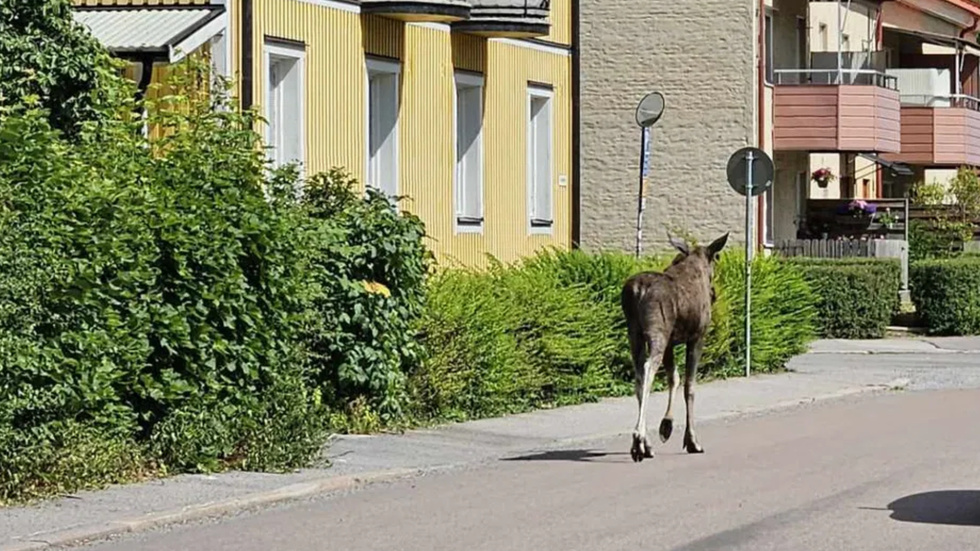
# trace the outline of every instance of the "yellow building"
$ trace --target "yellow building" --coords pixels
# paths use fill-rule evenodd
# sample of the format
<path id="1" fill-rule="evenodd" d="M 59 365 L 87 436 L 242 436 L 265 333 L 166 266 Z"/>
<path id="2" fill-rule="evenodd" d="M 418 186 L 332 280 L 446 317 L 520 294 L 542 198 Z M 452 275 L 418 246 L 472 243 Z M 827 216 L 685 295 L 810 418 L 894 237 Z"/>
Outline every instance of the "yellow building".
<path id="1" fill-rule="evenodd" d="M 76 16 L 115 54 L 142 63 L 136 67 L 164 66 L 201 47 L 210 47 L 216 70 L 235 77 L 242 105 L 259 107 L 270 122 L 263 130 L 273 163 L 301 160 L 307 174 L 343 166 L 364 183 L 404 198 L 401 206 L 419 215 L 426 223 L 432 248 L 443 263 L 483 264 L 488 253 L 508 262 L 547 246 L 570 247 L 572 239 L 572 113 L 571 0 L 443 0 L 421 1 L 261 0 L 76 0 Z M 159 68 L 142 78 L 144 85 L 158 78 Z"/>

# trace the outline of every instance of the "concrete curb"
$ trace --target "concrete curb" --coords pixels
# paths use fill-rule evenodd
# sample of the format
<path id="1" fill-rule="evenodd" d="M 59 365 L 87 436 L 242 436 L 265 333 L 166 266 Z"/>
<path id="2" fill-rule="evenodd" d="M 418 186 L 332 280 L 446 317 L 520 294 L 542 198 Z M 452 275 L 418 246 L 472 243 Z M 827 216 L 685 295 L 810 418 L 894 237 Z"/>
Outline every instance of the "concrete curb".
<path id="1" fill-rule="evenodd" d="M 37 535 L 28 541 L 0 545 L 0 551 L 35 551 L 77 544 L 89 540 L 97 540 L 120 534 L 140 532 L 167 525 L 171 525 L 244 510 L 255 507 L 272 505 L 325 493 L 348 490 L 359 486 L 411 477 L 447 467 L 443 465 L 423 468 L 386 470 L 352 475 L 325 477 L 272 490 L 252 493 L 244 496 L 107 522 L 75 527 Z M 768 406 L 727 412 L 703 418 L 707 421 L 785 409 L 805 404 L 820 402 L 854 395 L 905 388 L 910 384 L 909 379 L 896 379 L 888 383 L 847 388 L 839 391 L 802 399 L 789 400 Z M 562 445 L 617 436 L 624 433 L 616 432 L 556 440 L 551 445 Z"/>
<path id="2" fill-rule="evenodd" d="M 395 469 L 354 475 L 326 477 L 308 482 L 295 484 L 268 491 L 257 492 L 240 497 L 196 505 L 129 518 L 77 527 L 36 535 L 37 539 L 0 546 L 0 551 L 32 551 L 52 548 L 94 539 L 101 539 L 118 534 L 143 531 L 166 525 L 179 523 L 242 510 L 259 506 L 265 506 L 318 494 L 345 490 L 368 484 L 394 480 L 420 474 L 424 469 Z"/>
<path id="3" fill-rule="evenodd" d="M 937 354 L 980 354 L 980 350 L 964 350 L 942 349 L 938 348 L 934 350 L 832 350 L 809 350 L 806 354 L 819 355 L 915 355 L 926 354 L 930 355 Z"/>

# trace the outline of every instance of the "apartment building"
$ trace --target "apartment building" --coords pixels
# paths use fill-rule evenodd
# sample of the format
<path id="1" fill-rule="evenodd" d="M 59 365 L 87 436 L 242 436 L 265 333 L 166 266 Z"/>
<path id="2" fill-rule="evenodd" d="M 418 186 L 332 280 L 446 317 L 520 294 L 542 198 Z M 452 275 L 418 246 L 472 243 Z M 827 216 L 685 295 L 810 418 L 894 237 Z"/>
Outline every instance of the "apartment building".
<path id="1" fill-rule="evenodd" d="M 980 9 L 970 0 L 708 0 L 696 3 L 583 0 L 580 5 L 581 155 L 580 241 L 585 248 L 632 248 L 634 242 L 640 133 L 632 117 L 636 104 L 647 92 L 660 91 L 667 101 L 663 119 L 655 126 L 643 236 L 650 247 L 665 244 L 665 227 L 692 231 L 704 240 L 727 230 L 744 241 L 744 199 L 730 190 L 726 181 L 726 161 L 732 152 L 747 145 L 756 145 L 772 155 L 776 171 L 773 188 L 755 201 L 759 245 L 794 237 L 805 231 L 805 205 L 808 198 L 901 196 L 915 179 L 947 178 L 957 166 L 980 164 L 977 58 L 976 32 L 980 21 Z M 811 173 L 825 167 L 838 178 L 826 185 L 811 180 Z"/>
<path id="2" fill-rule="evenodd" d="M 76 0 L 76 15 L 112 52 L 133 62 L 133 78 L 145 86 L 162 78 L 167 66 L 196 51 L 209 50 L 216 71 L 235 77 L 242 106 L 259 108 L 270 122 L 261 129 L 273 164 L 299 160 L 307 174 L 343 166 L 364 184 L 404 198 L 400 205 L 425 220 L 432 249 L 443 264 L 484 265 L 487 253 L 507 262 L 547 246 L 570 247 L 572 232 L 572 121 L 571 0 L 362 0 Z"/>

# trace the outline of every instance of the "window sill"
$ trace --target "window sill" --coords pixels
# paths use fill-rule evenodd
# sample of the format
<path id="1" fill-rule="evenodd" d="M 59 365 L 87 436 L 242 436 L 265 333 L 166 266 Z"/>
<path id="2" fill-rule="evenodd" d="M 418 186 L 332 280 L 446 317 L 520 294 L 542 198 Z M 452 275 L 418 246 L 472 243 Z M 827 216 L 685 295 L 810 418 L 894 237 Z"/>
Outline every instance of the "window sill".
<path id="1" fill-rule="evenodd" d="M 467 233 L 469 234 L 478 233 L 482 233 L 485 219 L 482 217 L 457 217 L 455 223 L 455 230 L 457 234 Z"/>

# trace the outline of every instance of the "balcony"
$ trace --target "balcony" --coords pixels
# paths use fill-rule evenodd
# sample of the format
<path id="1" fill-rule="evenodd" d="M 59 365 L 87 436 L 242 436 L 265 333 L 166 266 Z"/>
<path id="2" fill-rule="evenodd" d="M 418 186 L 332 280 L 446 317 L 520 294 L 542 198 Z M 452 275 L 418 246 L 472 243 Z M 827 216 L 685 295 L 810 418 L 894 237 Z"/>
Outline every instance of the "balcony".
<path id="1" fill-rule="evenodd" d="M 951 91 L 953 80 L 948 69 L 895 69 L 888 71 L 898 79 L 901 95 L 901 148 L 900 153 L 883 156 L 888 160 L 920 165 L 945 166 L 959 166 L 963 165 L 980 166 L 980 99 Z"/>
<path id="2" fill-rule="evenodd" d="M 469 18 L 471 7 L 469 2 L 460 0 L 440 0 L 418 1 L 396 0 L 362 0 L 362 13 L 376 15 L 408 22 L 451 23 Z"/>
<path id="3" fill-rule="evenodd" d="M 787 151 L 878 153 L 895 153 L 900 151 L 900 106 L 897 78 L 883 72 L 884 58 L 877 52 L 843 52 L 840 56 L 835 52 L 812 54 L 809 69 L 786 69 L 774 71 L 773 131 L 774 149 Z"/>
<path id="4" fill-rule="evenodd" d="M 472 0 L 469 19 L 453 23 L 453 29 L 457 31 L 489 38 L 533 38 L 549 35 L 550 25 L 548 19 L 550 8 L 550 0 Z"/>

